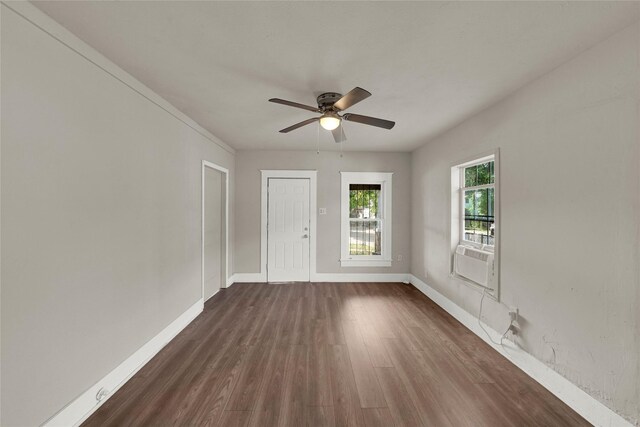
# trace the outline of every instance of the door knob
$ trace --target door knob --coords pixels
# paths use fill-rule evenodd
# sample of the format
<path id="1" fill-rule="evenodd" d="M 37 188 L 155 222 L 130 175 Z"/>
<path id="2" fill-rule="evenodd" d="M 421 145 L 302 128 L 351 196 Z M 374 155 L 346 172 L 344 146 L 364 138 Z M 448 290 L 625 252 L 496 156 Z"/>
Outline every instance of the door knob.
<path id="1" fill-rule="evenodd" d="M 306 234 L 301 237 L 305 239 L 308 238 L 308 235 Z"/>

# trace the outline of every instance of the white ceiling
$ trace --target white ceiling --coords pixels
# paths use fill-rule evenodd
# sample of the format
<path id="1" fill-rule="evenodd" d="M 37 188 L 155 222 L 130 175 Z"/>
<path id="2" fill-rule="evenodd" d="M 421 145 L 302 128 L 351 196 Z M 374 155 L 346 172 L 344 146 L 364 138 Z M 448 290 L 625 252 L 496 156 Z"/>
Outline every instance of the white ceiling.
<path id="1" fill-rule="evenodd" d="M 267 102 L 273 96 L 315 106 L 315 96 L 328 90 L 344 93 L 359 85 L 374 95 L 348 111 L 397 121 L 392 131 L 346 122 L 344 150 L 410 151 L 639 18 L 640 2 L 125 2 L 35 2 L 36 6 L 230 145 L 238 149 L 316 149 L 317 125 L 310 125 L 285 135 L 277 130 L 311 117 L 313 113 Z M 339 149 L 328 132 L 321 131 L 321 149 Z"/>

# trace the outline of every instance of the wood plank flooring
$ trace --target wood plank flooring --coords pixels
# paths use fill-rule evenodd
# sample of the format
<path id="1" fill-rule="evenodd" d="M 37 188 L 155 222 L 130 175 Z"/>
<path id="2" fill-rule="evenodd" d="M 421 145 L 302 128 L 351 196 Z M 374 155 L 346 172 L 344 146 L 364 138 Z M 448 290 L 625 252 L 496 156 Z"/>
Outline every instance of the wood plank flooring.
<path id="1" fill-rule="evenodd" d="M 496 352 L 412 286 L 399 283 L 312 283 L 308 284 L 237 284 L 220 292 L 206 303 L 203 313 L 197 318 L 86 421 L 83 426 L 380 426 L 581 426 L 589 424 L 571 409 Z"/>

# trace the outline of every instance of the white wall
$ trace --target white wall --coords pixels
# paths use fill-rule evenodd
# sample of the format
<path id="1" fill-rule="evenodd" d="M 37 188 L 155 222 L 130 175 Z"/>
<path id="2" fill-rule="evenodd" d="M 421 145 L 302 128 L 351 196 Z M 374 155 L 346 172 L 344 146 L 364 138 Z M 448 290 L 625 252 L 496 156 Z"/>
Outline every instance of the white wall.
<path id="1" fill-rule="evenodd" d="M 234 153 L 205 131 L 29 5 L 16 3 L 9 6 L 29 11 L 31 20 L 47 27 L 47 31 L 78 48 L 98 66 L 2 4 L 1 133 L 2 323 L 1 426 L 39 425 L 100 379 L 201 298 L 201 164 L 202 158 L 230 168 L 233 183 Z"/>
<path id="2" fill-rule="evenodd" d="M 507 306 L 518 307 L 522 318 L 519 345 L 623 416 L 637 424 L 640 417 L 640 290 L 639 268 L 640 212 L 640 65 L 640 32 L 637 23 L 601 43 L 417 150 L 412 155 L 412 273 L 474 315 L 478 313 L 480 293 L 450 278 L 448 272 L 450 167 L 465 158 L 500 147 L 501 153 L 501 205 L 502 233 L 501 292 L 503 305 L 485 299 L 484 319 L 500 332 L 508 325 Z"/>
<path id="3" fill-rule="evenodd" d="M 410 153 L 381 153 L 345 152 L 342 158 L 338 152 L 321 151 L 319 155 L 314 151 L 238 151 L 236 161 L 237 175 L 236 190 L 236 217 L 235 272 L 244 273 L 260 273 L 260 231 L 261 169 L 305 169 L 318 171 L 317 186 L 317 206 L 327 208 L 327 214 L 317 216 L 317 273 L 407 273 L 409 269 L 410 229 Z M 360 171 L 393 172 L 393 227 L 392 250 L 394 261 L 391 267 L 348 268 L 340 266 L 340 171 Z M 403 260 L 398 262 L 398 255 L 403 255 Z"/>

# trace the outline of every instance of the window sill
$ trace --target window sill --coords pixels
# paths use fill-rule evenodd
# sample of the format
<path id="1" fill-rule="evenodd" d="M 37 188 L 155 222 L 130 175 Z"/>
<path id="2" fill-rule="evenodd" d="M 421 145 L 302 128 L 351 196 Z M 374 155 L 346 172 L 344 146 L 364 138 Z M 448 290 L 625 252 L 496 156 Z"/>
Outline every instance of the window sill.
<path id="1" fill-rule="evenodd" d="M 366 260 L 340 259 L 341 267 L 391 267 L 393 261 L 389 260 L 372 260 L 370 259 Z"/>

